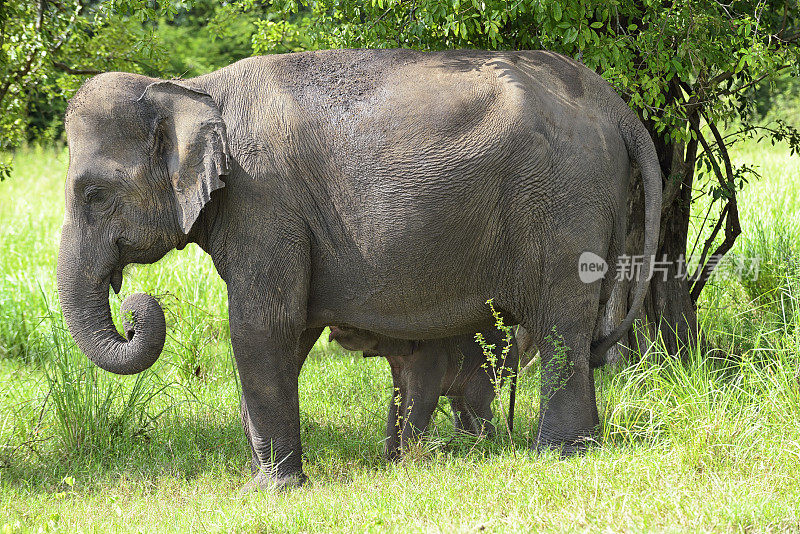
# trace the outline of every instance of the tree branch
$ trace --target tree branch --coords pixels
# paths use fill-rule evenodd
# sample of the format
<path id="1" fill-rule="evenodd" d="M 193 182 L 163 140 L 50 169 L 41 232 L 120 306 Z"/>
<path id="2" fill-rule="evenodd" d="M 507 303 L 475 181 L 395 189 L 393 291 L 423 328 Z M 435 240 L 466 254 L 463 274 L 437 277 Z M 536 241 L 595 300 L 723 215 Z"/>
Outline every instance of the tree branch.
<path id="1" fill-rule="evenodd" d="M 390 5 L 379 17 L 372 22 L 368 28 L 369 29 L 371 29 L 379 22 L 389 14 L 389 12 L 393 10 L 395 6 L 394 5 Z"/>
<path id="2" fill-rule="evenodd" d="M 733 187 L 733 169 L 727 149 L 719 131 L 714 123 L 704 114 L 704 117 L 714 137 L 717 144 L 725 165 L 728 182 L 728 184 L 731 188 L 732 192 L 735 192 L 735 187 Z"/>
<path id="3" fill-rule="evenodd" d="M 796 32 L 795 34 L 785 39 L 780 37 L 776 35 L 775 38 L 780 41 L 784 44 L 792 44 L 799 39 L 800 39 L 800 32 Z"/>
<path id="4" fill-rule="evenodd" d="M 720 92 L 719 95 L 722 96 L 733 95 L 739 93 L 752 86 L 760 82 L 764 79 L 770 75 L 777 74 L 786 69 L 792 66 L 787 64 L 777 67 L 773 70 L 764 74 L 742 86 L 737 88 L 734 90 L 725 90 Z"/>
<path id="5" fill-rule="evenodd" d="M 711 257 L 717 259 L 714 261 L 709 261 L 703 266 L 701 271 L 691 278 L 694 282 L 690 294 L 692 300 L 696 303 L 700 293 L 705 286 L 711 275 L 719 264 L 719 259 L 723 257 L 733 246 L 737 237 L 741 232 L 738 214 L 738 207 L 736 199 L 734 195 L 728 202 L 724 209 L 727 213 L 725 229 L 725 238 Z"/>
<path id="6" fill-rule="evenodd" d="M 700 231 L 704 228 L 714 204 L 716 200 L 712 199 L 700 226 Z M 690 258 L 694 257 L 695 251 L 701 237 L 701 232 L 699 231 L 696 237 L 689 255 Z M 704 262 L 708 248 L 710 245 L 708 240 L 704 245 L 704 246 L 699 263 L 701 266 Z M 725 208 L 723 208 L 723 213 L 720 214 L 719 220 L 721 221 L 724 216 Z M 715 236 L 718 229 L 712 230 L 712 237 Z"/>
<path id="7" fill-rule="evenodd" d="M 46 5 L 46 0 L 40 0 L 37 7 L 37 17 L 35 25 L 35 29 L 37 33 L 40 33 L 42 28 L 44 13 Z"/>
<path id="8" fill-rule="evenodd" d="M 79 14 L 82 9 L 82 5 L 78 3 L 68 22 L 64 31 L 55 42 L 49 52 L 51 55 L 56 53 L 63 45 L 66 41 L 72 34 L 73 26 Z"/>
<path id="9" fill-rule="evenodd" d="M 709 80 L 707 87 L 712 88 L 716 86 L 720 83 L 729 79 L 735 74 L 733 71 L 726 71 L 722 73 Z"/>
<path id="10" fill-rule="evenodd" d="M 690 294 L 692 300 L 696 303 L 700 293 L 718 265 L 720 260 L 733 246 L 737 237 L 741 234 L 741 229 L 738 214 L 738 207 L 735 188 L 733 181 L 733 167 L 722 137 L 715 124 L 706 117 L 706 121 L 714 137 L 725 167 L 727 177 L 723 176 L 718 163 L 711 153 L 711 148 L 699 129 L 699 124 L 691 124 L 694 130 L 708 157 L 719 183 L 728 192 L 728 202 L 723 209 L 710 237 L 706 240 L 697 270 L 689 279 L 693 283 Z M 715 250 L 711 257 L 716 259 L 706 262 L 707 254 L 721 228 L 723 219 L 725 220 L 725 237 L 722 242 Z"/>
<path id="11" fill-rule="evenodd" d="M 782 19 L 781 27 L 779 31 L 776 35 L 777 39 L 778 38 L 782 35 L 786 28 L 789 4 L 789 0 L 785 0 L 784 5 L 784 11 Z"/>
<path id="12" fill-rule="evenodd" d="M 685 147 L 682 165 L 682 172 L 679 180 L 677 176 L 670 176 L 666 181 L 662 197 L 662 220 L 666 217 L 667 213 L 680 193 L 683 184 L 689 184 L 693 181 L 697 152 L 697 138 L 691 138 Z M 674 77 L 671 82 L 675 87 L 678 98 L 683 98 L 681 95 L 681 86 Z M 695 122 L 699 123 L 699 116 L 696 112 L 692 112 L 687 118 L 688 122 Z"/>
<path id="13" fill-rule="evenodd" d="M 690 282 L 696 282 L 702 271 L 708 265 L 706 261 L 708 257 L 708 253 L 724 221 L 729 211 L 729 206 L 727 203 L 723 208 L 713 229 L 709 238 L 705 241 L 698 264 L 698 269 L 690 278 Z M 694 248 L 690 256 L 691 257 L 694 253 Z M 709 213 L 711 209 L 711 206 L 709 206 Z M 706 218 L 707 220 L 708 214 L 707 212 Z"/>
<path id="14" fill-rule="evenodd" d="M 94 75 L 99 74 L 103 72 L 95 69 L 89 69 L 73 68 L 61 62 L 53 60 L 52 63 L 55 68 L 66 73 L 74 75 Z"/>

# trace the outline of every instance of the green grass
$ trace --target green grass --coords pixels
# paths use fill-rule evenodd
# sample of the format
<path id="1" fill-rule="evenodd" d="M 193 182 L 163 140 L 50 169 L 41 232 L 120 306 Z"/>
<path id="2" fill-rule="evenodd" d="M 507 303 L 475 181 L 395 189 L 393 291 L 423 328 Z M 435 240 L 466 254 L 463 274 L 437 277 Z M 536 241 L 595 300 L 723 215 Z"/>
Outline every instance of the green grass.
<path id="1" fill-rule="evenodd" d="M 614 372 L 596 372 L 603 433 L 599 444 L 583 456 L 562 461 L 553 454 L 537 455 L 528 449 L 536 431 L 538 377 L 533 372 L 520 378 L 515 435 L 486 441 L 455 437 L 445 402 L 436 413 L 431 438 L 413 449 L 401 464 L 387 464 L 381 457 L 381 442 L 391 383 L 386 362 L 341 351 L 320 338 L 300 375 L 301 425 L 308 485 L 288 492 L 241 495 L 239 490 L 249 478 L 249 453 L 239 422 L 239 393 L 230 350 L 225 287 L 208 259 L 196 246 L 171 254 L 156 265 L 128 268 L 121 297 L 111 297 L 115 314 L 124 295 L 143 290 L 157 296 L 166 309 L 169 333 L 164 354 L 151 370 L 135 377 L 119 377 L 97 370 L 76 348 L 62 325 L 55 292 L 55 254 L 63 210 L 64 152 L 31 149 L 16 155 L 14 178 L 0 184 L 0 433 L 0 525 L 2 532 L 211 531 L 261 532 L 284 531 L 621 531 L 796 531 L 800 529 L 800 327 L 800 268 L 794 260 L 800 251 L 800 170 L 783 149 L 746 145 L 735 157 L 760 165 L 764 178 L 747 189 L 739 202 L 744 229 L 733 253 L 762 255 L 765 275 L 756 285 L 726 279 L 712 282 L 702 296 L 700 316 L 706 335 L 724 350 L 712 355 L 693 353 L 685 366 L 663 356 L 656 347 L 637 365 Z"/>

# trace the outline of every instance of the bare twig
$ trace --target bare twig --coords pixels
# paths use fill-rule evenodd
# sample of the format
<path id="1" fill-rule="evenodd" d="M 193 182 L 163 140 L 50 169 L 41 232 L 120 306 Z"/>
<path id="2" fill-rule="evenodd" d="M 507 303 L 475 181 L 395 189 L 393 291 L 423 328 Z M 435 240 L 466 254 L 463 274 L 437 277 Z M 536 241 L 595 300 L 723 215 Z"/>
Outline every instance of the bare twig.
<path id="1" fill-rule="evenodd" d="M 408 20 L 404 17 L 401 25 L 398 31 L 397 35 L 398 43 L 398 47 L 402 46 L 401 40 L 402 34 L 406 27 L 411 21 L 414 16 L 416 9 L 416 0 L 414 0 L 412 4 L 411 10 L 409 11 Z"/>
<path id="2" fill-rule="evenodd" d="M 782 19 L 781 28 L 777 34 L 776 33 L 776 38 L 780 38 L 781 34 L 782 35 L 786 28 L 787 19 L 789 4 L 789 0 L 785 0 L 784 5 L 784 11 Z"/>
<path id="3" fill-rule="evenodd" d="M 719 150 L 722 156 L 725 167 L 728 180 L 727 181 L 728 185 L 732 185 L 733 179 L 733 167 L 725 143 L 724 143 L 719 131 L 713 121 L 709 120 L 709 118 L 704 115 L 709 128 L 713 134 Z"/>
<path id="4" fill-rule="evenodd" d="M 39 456 L 39 452 L 33 447 L 33 444 L 44 442 L 52 438 L 52 436 L 45 438 L 39 438 L 38 436 L 44 416 L 46 407 L 52 392 L 52 387 L 46 395 L 40 409 L 36 424 L 32 430 L 28 434 L 32 438 L 22 442 L 17 445 L 9 452 L 8 457 L 9 461 L 6 462 L 6 465 L 0 465 L 0 466 L 5 468 L 10 467 L 10 460 L 14 455 L 18 451 L 22 448 L 26 447 Z"/>
<path id="5" fill-rule="evenodd" d="M 73 26 L 76 20 L 82 9 L 82 5 L 78 3 L 68 22 L 64 31 L 55 42 L 53 46 L 50 50 L 51 55 L 55 53 L 60 49 L 70 36 L 72 32 Z"/>
<path id="6" fill-rule="evenodd" d="M 778 40 L 785 44 L 792 44 L 797 41 L 800 40 L 800 32 L 798 32 L 793 35 L 787 38 L 782 38 L 777 35 L 774 37 Z"/>
<path id="7" fill-rule="evenodd" d="M 37 422 L 32 432 L 34 434 L 38 434 L 44 415 L 47 404 L 52 392 L 52 386 L 46 395 L 41 408 L 40 411 Z"/>
<path id="8" fill-rule="evenodd" d="M 394 5 L 390 5 L 379 17 L 372 22 L 368 28 L 368 29 L 372 29 L 375 25 L 388 15 L 389 12 L 392 11 L 395 6 Z"/>
<path id="9" fill-rule="evenodd" d="M 689 279 L 693 283 L 690 294 L 693 302 L 697 302 L 698 297 L 711 275 L 718 265 L 718 261 L 705 261 L 709 250 L 721 228 L 723 218 L 725 222 L 725 236 L 722 243 L 715 250 L 711 258 L 722 258 L 733 246 L 736 239 L 741 233 L 735 187 L 733 180 L 733 167 L 722 137 L 715 124 L 706 117 L 706 121 L 716 141 L 719 152 L 725 166 L 726 175 L 723 175 L 718 163 L 711 153 L 711 149 L 701 132 L 698 125 L 693 124 L 692 126 L 710 161 L 715 174 L 720 184 L 728 193 L 728 202 L 723 209 L 711 235 L 704 245 L 703 255 L 696 271 Z"/>
<path id="10" fill-rule="evenodd" d="M 729 210 L 729 204 L 726 204 L 723 208 L 708 239 L 705 241 L 698 264 L 698 269 L 694 276 L 689 281 L 696 281 L 695 277 L 700 275 L 701 267 L 706 266 L 706 261 L 708 257 L 708 253 L 728 214 Z M 704 220 L 703 227 L 705 224 Z M 692 256 L 694 252 L 692 251 Z M 710 206 L 709 211 L 710 213 Z"/>
<path id="11" fill-rule="evenodd" d="M 742 86 L 737 88 L 734 90 L 725 90 L 720 92 L 719 95 L 724 96 L 738 94 L 752 86 L 757 84 L 769 76 L 777 74 L 784 70 L 789 68 L 791 65 L 786 64 L 779 67 L 777 67 L 773 70 L 764 74 Z"/>
<path id="12" fill-rule="evenodd" d="M 714 258 L 722 258 L 733 246 L 736 239 L 741 232 L 738 214 L 738 208 L 735 196 L 733 196 L 726 205 L 727 213 L 725 228 L 725 237 L 722 244 L 717 247 L 712 256 Z M 690 294 L 693 302 L 697 302 L 700 293 L 709 279 L 711 275 L 718 265 L 719 261 L 709 261 L 696 276 L 691 277 L 694 282 Z"/>
<path id="13" fill-rule="evenodd" d="M 708 208 L 701 224 L 700 223 L 700 228 L 693 244 L 689 257 L 690 258 L 694 257 L 694 254 L 700 239 L 702 230 L 705 226 L 708 219 L 711 211 L 715 203 L 713 199 Z M 705 245 L 701 255 L 700 264 L 702 265 L 704 261 L 708 246 L 708 240 Z M 724 216 L 725 210 L 724 208 L 719 218 L 720 222 Z M 716 229 L 712 233 L 712 238 L 715 236 L 718 229 L 714 228 Z"/>

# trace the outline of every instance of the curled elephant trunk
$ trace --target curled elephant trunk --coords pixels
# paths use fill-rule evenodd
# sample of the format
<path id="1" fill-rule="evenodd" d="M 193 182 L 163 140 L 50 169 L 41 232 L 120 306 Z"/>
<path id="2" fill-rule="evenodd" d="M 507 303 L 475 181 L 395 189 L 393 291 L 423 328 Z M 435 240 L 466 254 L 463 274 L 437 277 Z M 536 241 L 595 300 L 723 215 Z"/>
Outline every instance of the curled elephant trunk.
<path id="1" fill-rule="evenodd" d="M 113 269 L 108 269 L 109 273 L 105 274 L 93 264 L 98 261 L 89 254 L 79 254 L 80 247 L 74 247 L 74 235 L 65 228 L 63 232 L 58 258 L 57 274 L 59 295 L 64 317 L 69 331 L 79 347 L 93 362 L 106 371 L 125 375 L 138 373 L 147 369 L 158 359 L 165 341 L 166 328 L 163 310 L 153 297 L 143 293 L 137 293 L 127 297 L 122 306 L 126 339 L 118 333 L 111 317 L 108 295 Z"/>

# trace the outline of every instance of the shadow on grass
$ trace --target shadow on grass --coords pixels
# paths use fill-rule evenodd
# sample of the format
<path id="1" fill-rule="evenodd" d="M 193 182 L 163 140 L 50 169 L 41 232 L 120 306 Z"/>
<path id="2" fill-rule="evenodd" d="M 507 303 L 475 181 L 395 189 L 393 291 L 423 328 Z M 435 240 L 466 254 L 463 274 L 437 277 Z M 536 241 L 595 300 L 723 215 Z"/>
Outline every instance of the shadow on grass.
<path id="1" fill-rule="evenodd" d="M 249 479 L 250 452 L 238 415 L 238 408 L 229 407 L 216 414 L 168 415 L 159 420 L 157 427 L 148 432 L 137 435 L 120 436 L 108 446 L 99 448 L 88 446 L 79 450 L 65 450 L 54 436 L 18 449 L 18 453 L 4 460 L 0 475 L 3 485 L 15 486 L 20 492 L 53 493 L 65 490 L 65 478 L 73 478 L 75 488 L 107 487 L 124 480 L 145 486 L 164 477 L 190 481 L 208 476 L 228 480 L 234 485 L 241 485 Z M 304 460 L 307 470 L 330 472 L 345 466 L 351 469 L 380 469 L 385 464 L 382 453 L 382 434 L 377 425 L 350 425 L 320 424 L 303 417 L 301 435 L 305 451 Z"/>
<path id="2" fill-rule="evenodd" d="M 63 491 L 65 477 L 71 477 L 77 487 L 107 486 L 115 481 L 128 480 L 143 482 L 169 477 L 189 481 L 207 475 L 244 480 L 245 474 L 249 475 L 249 450 L 238 418 L 232 415 L 224 422 L 196 415 L 186 418 L 177 417 L 163 418 L 155 429 L 139 435 L 120 436 L 108 446 L 101 448 L 86 447 L 80 450 L 67 450 L 55 443 L 57 436 L 50 439 L 49 450 L 30 449 L 27 454 L 19 454 L 7 460 L 7 466 L 1 473 L 3 485 L 13 485 L 24 491 L 45 493 Z"/>
<path id="3" fill-rule="evenodd" d="M 0 471 L 1 483 L 23 493 L 56 493 L 68 490 L 79 493 L 91 493 L 124 483 L 139 485 L 146 490 L 165 478 L 188 482 L 205 478 L 215 479 L 234 488 L 241 487 L 250 477 L 249 465 L 250 453 L 236 410 L 230 406 L 215 414 L 168 415 L 160 420 L 157 427 L 146 433 L 134 436 L 120 436 L 108 447 L 66 451 L 56 443 L 57 436 L 45 441 L 39 446 L 11 457 Z M 320 423 L 303 415 L 301 429 L 306 473 L 314 480 L 322 482 L 345 482 L 363 471 L 379 472 L 389 468 L 383 453 L 383 421 L 348 423 Z M 524 438 L 511 440 L 496 437 L 487 439 L 455 434 L 445 429 L 408 451 L 413 462 L 423 462 L 435 455 L 462 457 L 486 457 L 527 449 Z"/>

